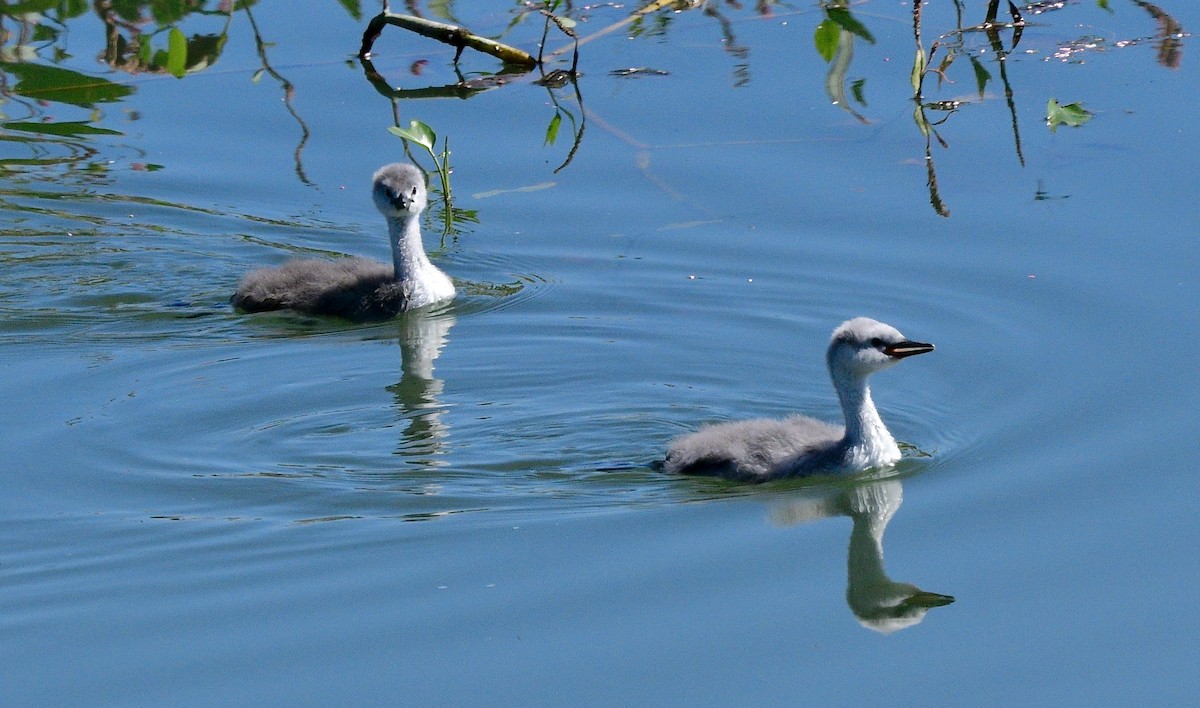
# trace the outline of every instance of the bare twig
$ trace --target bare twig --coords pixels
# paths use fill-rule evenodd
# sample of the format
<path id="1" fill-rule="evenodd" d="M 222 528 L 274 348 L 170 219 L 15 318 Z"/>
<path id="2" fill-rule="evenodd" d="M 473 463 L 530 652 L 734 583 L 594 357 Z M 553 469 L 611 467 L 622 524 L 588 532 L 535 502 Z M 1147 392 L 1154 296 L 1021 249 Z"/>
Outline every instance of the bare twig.
<path id="1" fill-rule="evenodd" d="M 456 61 L 464 48 L 468 47 L 496 57 L 508 64 L 532 68 L 538 64 L 537 60 L 525 51 L 509 46 L 488 38 L 479 36 L 460 26 L 433 21 L 413 16 L 393 13 L 385 11 L 374 17 L 369 23 L 364 33 L 359 58 L 369 58 L 374 43 L 381 33 L 385 25 L 393 25 L 456 47 Z"/>

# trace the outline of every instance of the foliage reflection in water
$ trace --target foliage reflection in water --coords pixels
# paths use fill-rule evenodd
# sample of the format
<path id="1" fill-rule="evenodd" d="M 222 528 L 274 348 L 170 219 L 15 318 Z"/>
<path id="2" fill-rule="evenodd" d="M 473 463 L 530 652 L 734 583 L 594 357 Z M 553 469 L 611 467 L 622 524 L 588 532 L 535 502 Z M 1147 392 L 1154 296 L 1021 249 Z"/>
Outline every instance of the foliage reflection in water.
<path id="1" fill-rule="evenodd" d="M 952 214 L 939 186 L 933 144 L 949 149 L 943 125 L 971 103 L 989 100 L 988 87 L 997 73 L 1009 111 L 1015 157 L 1025 165 L 1017 107 L 1018 93 L 1009 74 L 1030 16 L 1043 24 L 1047 17 L 1079 10 L 1070 4 L 1007 5 L 1007 17 L 1001 20 L 999 0 L 989 0 L 981 23 L 966 25 L 967 8 L 961 0 L 939 4 L 913 3 L 912 16 L 916 53 L 912 69 L 914 121 L 925 142 L 925 162 L 930 205 L 941 217 Z M 569 165 L 582 144 L 587 119 L 576 71 L 580 48 L 614 31 L 624 31 L 631 39 L 668 37 L 680 11 L 692 10 L 714 19 L 722 37 L 721 47 L 737 59 L 734 86 L 749 83 L 751 49 L 733 34 L 738 18 L 728 16 L 713 3 L 699 8 L 661 0 L 647 3 L 596 31 L 576 33 L 604 10 L 600 8 L 577 9 L 556 1 L 542 7 L 516 2 L 505 35 L 521 25 L 530 15 L 539 13 L 545 24 L 536 59 L 525 53 L 529 63 L 503 62 L 498 70 L 464 77 L 455 55 L 456 83 L 423 88 L 394 88 L 369 59 L 373 39 L 368 28 L 359 57 L 366 79 L 391 102 L 391 127 L 401 128 L 399 102 L 443 96 L 466 97 L 522 80 L 532 66 L 540 69 L 554 112 L 545 131 L 545 145 L 554 146 L 564 115 L 572 125 L 573 142 L 555 173 Z M 6 76 L 4 96 L 22 102 L 24 116 L 4 123 L 3 139 L 27 144 L 35 153 L 19 164 L 67 162 L 78 165 L 88 157 L 88 136 L 119 136 L 119 132 L 95 124 L 103 119 L 97 104 L 121 102 L 135 87 L 53 65 L 68 61 L 65 28 L 88 12 L 86 6 L 69 4 L 35 15 L 12 16 L 17 30 L 6 32 L 0 67 Z M 209 69 L 220 59 L 236 14 L 243 14 L 252 30 L 262 68 L 254 76 L 270 75 L 280 83 L 286 108 L 301 130 L 295 153 L 297 178 L 311 185 L 301 158 L 311 131 L 294 104 L 295 86 L 269 63 L 266 42 L 253 15 L 254 2 L 208 9 L 208 2 L 167 12 L 149 1 L 96 6 L 95 15 L 105 26 L 104 63 L 129 76 L 164 74 L 182 78 Z M 876 42 L 865 18 L 871 3 L 851 6 L 841 0 L 822 1 L 813 39 L 818 56 L 830 64 L 824 88 L 832 103 L 864 125 L 871 124 L 865 96 L 869 77 L 850 78 L 855 42 Z M 1164 7 L 1140 0 L 1129 0 L 1155 24 L 1156 32 L 1103 41 L 1088 36 L 1064 42 L 1048 59 L 1078 62 L 1088 53 L 1154 43 L 1161 67 L 1180 67 L 1186 30 Z M 977 95 L 974 101 L 962 96 L 929 99 L 927 76 L 935 74 L 939 91 L 965 57 Z M 437 216 L 443 235 L 458 235 L 479 221 L 475 210 L 456 208 L 447 192 Z M 45 112 L 32 101 L 51 101 L 93 110 L 87 121 L 36 120 Z M 954 28 L 940 33 L 927 49 L 921 35 L 932 12 L 952 11 Z M 755 13 L 764 18 L 807 17 L 771 1 L 755 6 Z M 572 40 L 569 45 L 543 55 L 546 33 L 552 25 Z M 453 2 L 426 11 L 452 23 L 458 13 Z M 568 111 L 554 90 L 570 83 L 576 108 Z M 572 53 L 571 69 L 544 73 L 549 62 L 559 60 Z M 443 41 L 460 42 L 451 24 L 441 35 L 425 33 Z M 48 142 L 66 149 L 66 155 L 47 156 Z M 161 165 L 134 161 L 133 169 L 160 169 Z M 356 20 L 361 16 L 357 4 L 342 5 Z M 986 37 L 981 47 L 966 41 L 974 33 Z M 1061 103 L 1072 106 L 1087 97 L 1070 95 Z M 1047 117 L 1052 128 L 1062 123 L 1053 109 Z M 104 162 L 95 162 L 88 169 L 111 169 Z M 375 20 L 408 17 L 390 14 L 386 11 Z M 411 21 L 436 25 L 418 16 Z M 495 42 L 477 36 L 480 45 Z M 204 27 L 185 31 L 193 23 Z M 1039 103 L 1053 97 L 1034 97 Z"/>

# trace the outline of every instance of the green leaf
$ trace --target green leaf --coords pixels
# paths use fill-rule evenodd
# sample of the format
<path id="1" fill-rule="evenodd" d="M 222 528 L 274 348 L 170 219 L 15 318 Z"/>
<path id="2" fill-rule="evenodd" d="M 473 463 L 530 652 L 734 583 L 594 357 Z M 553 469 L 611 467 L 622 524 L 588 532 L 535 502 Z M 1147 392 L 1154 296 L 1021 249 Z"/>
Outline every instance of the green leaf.
<path id="1" fill-rule="evenodd" d="M 0 69 L 18 79 L 16 86 L 10 86 L 8 90 L 15 94 L 38 100 L 50 101 L 85 107 L 91 107 L 98 103 L 116 102 L 135 92 L 132 87 L 114 83 L 102 78 L 90 76 L 53 66 L 29 63 L 6 63 L 0 63 Z"/>
<path id="2" fill-rule="evenodd" d="M 939 77 L 939 84 L 954 60 L 957 56 L 956 52 L 952 49 L 947 51 L 936 72 Z"/>
<path id="3" fill-rule="evenodd" d="M 865 107 L 867 106 L 864 89 L 866 79 L 856 79 L 851 84 L 851 92 L 857 102 L 861 105 Z"/>
<path id="4" fill-rule="evenodd" d="M 62 22 L 68 19 L 79 16 L 90 10 L 91 3 L 87 0 L 64 0 L 59 4 L 57 21 Z"/>
<path id="5" fill-rule="evenodd" d="M 177 78 L 182 78 L 186 73 L 186 68 L 188 52 L 187 39 L 183 32 L 173 26 L 168 35 L 167 71 Z"/>
<path id="6" fill-rule="evenodd" d="M 839 26 L 832 20 L 826 19 L 818 25 L 814 34 L 814 44 L 820 56 L 827 62 L 831 61 L 836 52 L 839 32 L 840 32 Z"/>
<path id="7" fill-rule="evenodd" d="M 1111 13 L 1112 13 L 1108 0 L 1097 0 L 1096 4 L 1100 8 Z"/>
<path id="8" fill-rule="evenodd" d="M 183 20 L 192 10 L 191 3 L 180 0 L 155 0 L 149 3 L 141 3 L 150 5 L 152 17 L 159 26 L 167 26 Z"/>
<path id="9" fill-rule="evenodd" d="M 94 126 L 84 121 L 70 122 L 45 122 L 14 121 L 0 124 L 5 129 L 46 135 L 65 136 L 90 135 L 124 135 L 118 131 Z"/>
<path id="10" fill-rule="evenodd" d="M 193 72 L 204 69 L 215 64 L 220 57 L 228 38 L 224 32 L 218 35 L 193 35 L 187 42 L 187 69 Z"/>
<path id="11" fill-rule="evenodd" d="M 924 52 L 920 47 L 916 51 L 914 62 L 910 78 L 912 87 L 915 94 L 919 94 L 923 80 L 926 63 L 926 57 Z"/>
<path id="12" fill-rule="evenodd" d="M 925 116 L 923 107 L 919 104 L 915 107 L 913 117 L 914 121 L 924 137 L 928 138 L 930 136 L 931 128 Z"/>
<path id="13" fill-rule="evenodd" d="M 1083 108 L 1079 103 L 1060 104 L 1052 97 L 1047 103 L 1047 121 L 1052 134 L 1060 124 L 1078 128 L 1091 119 L 1092 113 Z"/>
<path id="14" fill-rule="evenodd" d="M 875 39 L 863 24 L 856 20 L 847 9 L 835 7 L 826 7 L 825 11 L 828 18 L 837 24 L 842 28 L 860 37 L 871 44 L 875 44 Z"/>
<path id="15" fill-rule="evenodd" d="M 361 4 L 358 0 L 339 0 L 339 2 L 343 7 L 351 16 L 356 21 L 360 20 L 362 15 Z"/>
<path id="16" fill-rule="evenodd" d="M 39 24 L 34 28 L 32 38 L 33 42 L 44 42 L 48 44 L 52 43 L 58 40 L 60 33 L 57 28 L 44 24 Z"/>
<path id="17" fill-rule="evenodd" d="M 414 142 L 424 147 L 432 153 L 433 148 L 436 142 L 436 134 L 427 124 L 415 119 L 410 122 L 409 128 L 389 127 L 388 130 L 403 139 Z"/>
<path id="18" fill-rule="evenodd" d="M 432 150 L 437 141 L 437 136 L 430 126 L 418 120 L 413 119 L 410 123 L 410 130 L 420 136 L 418 142 Z"/>
<path id="19" fill-rule="evenodd" d="M 143 41 L 139 44 L 138 51 L 138 61 L 143 66 L 149 66 L 153 58 L 153 48 L 151 42 L 147 41 Z"/>
<path id="20" fill-rule="evenodd" d="M 554 145 L 558 131 L 562 121 L 562 117 L 560 113 L 556 112 L 547 129 L 544 145 Z"/>
<path id="21" fill-rule="evenodd" d="M 26 1 L 9 4 L 3 9 L 6 16 L 17 16 L 27 14 L 42 14 L 58 6 L 58 0 L 24 0 Z"/>
<path id="22" fill-rule="evenodd" d="M 974 56 L 969 56 L 975 75 L 978 93 L 981 98 L 984 96 L 987 83 L 992 79 L 990 74 L 979 60 Z"/>

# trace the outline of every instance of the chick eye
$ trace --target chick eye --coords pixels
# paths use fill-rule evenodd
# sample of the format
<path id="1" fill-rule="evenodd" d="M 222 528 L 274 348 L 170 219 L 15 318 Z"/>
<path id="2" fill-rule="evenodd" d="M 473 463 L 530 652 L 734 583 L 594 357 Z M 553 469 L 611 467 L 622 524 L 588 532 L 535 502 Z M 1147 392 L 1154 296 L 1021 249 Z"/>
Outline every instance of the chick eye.
<path id="1" fill-rule="evenodd" d="M 417 196 L 418 191 L 416 186 L 415 185 L 412 189 L 411 194 L 413 197 Z"/>
<path id="2" fill-rule="evenodd" d="M 878 349 L 882 347 L 884 343 L 881 338 L 875 337 L 870 340 L 871 346 Z"/>

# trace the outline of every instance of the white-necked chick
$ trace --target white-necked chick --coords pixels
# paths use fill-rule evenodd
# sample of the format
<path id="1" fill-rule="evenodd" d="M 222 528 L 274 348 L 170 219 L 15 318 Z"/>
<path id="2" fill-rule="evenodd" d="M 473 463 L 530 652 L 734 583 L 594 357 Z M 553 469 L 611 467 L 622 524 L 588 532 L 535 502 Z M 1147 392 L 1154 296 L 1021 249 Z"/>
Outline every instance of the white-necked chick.
<path id="1" fill-rule="evenodd" d="M 816 474 L 854 472 L 895 463 L 901 456 L 900 449 L 874 407 L 867 380 L 871 374 L 893 366 L 903 358 L 935 350 L 932 344 L 908 340 L 895 328 L 863 316 L 845 322 L 835 329 L 825 358 L 847 422 L 843 428 L 799 414 L 781 420 L 761 419 L 709 425 L 672 441 L 663 465 L 665 472 L 712 475 L 742 480 L 757 481 Z"/>
<path id="2" fill-rule="evenodd" d="M 290 309 L 311 314 L 338 316 L 354 320 L 373 320 L 390 318 L 401 312 L 449 300 L 455 296 L 454 285 L 448 276 L 430 262 L 421 239 L 419 218 L 428 201 L 424 173 L 410 164 L 394 163 L 381 168 L 373 175 L 373 201 L 388 224 L 393 260 L 391 265 L 357 257 L 333 260 L 299 259 L 288 261 L 279 267 L 258 269 L 245 275 L 231 301 L 237 308 L 249 312 Z"/>

